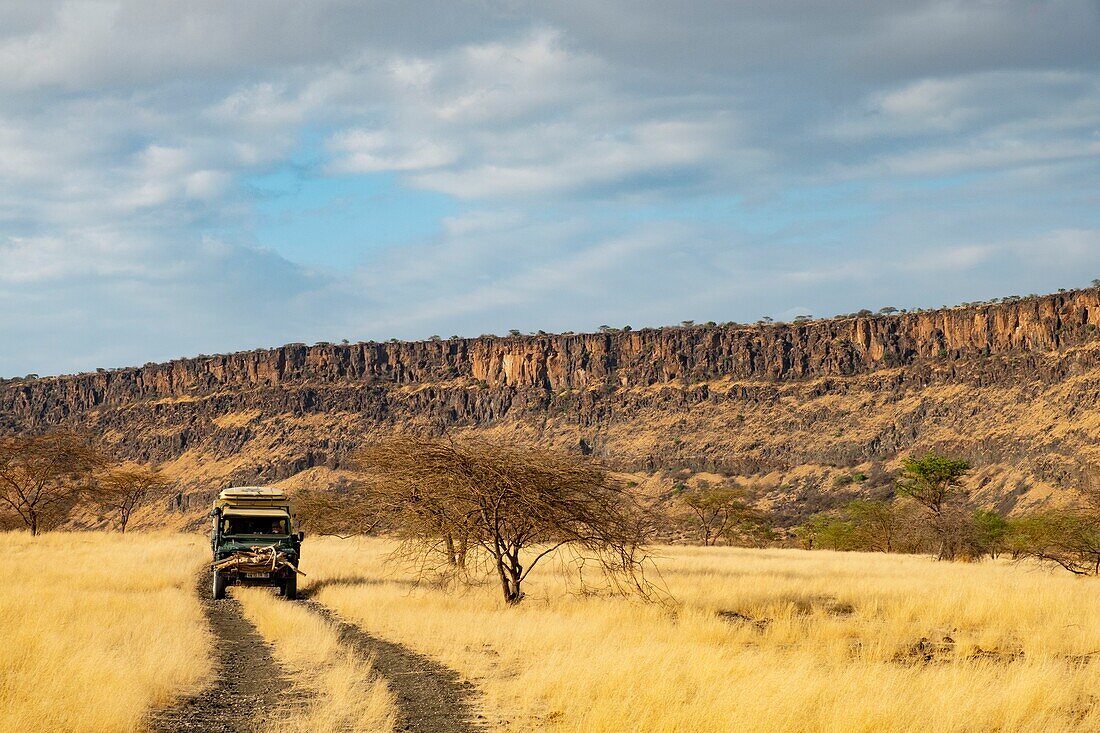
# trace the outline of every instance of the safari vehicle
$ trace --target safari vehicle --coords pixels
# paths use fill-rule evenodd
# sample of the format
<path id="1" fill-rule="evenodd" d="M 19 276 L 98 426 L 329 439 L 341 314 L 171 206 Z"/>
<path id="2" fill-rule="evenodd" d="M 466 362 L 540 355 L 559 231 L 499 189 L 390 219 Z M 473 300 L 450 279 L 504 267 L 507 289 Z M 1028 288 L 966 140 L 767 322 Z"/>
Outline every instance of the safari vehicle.
<path id="1" fill-rule="evenodd" d="M 297 570 L 304 533 L 294 532 L 290 502 L 282 490 L 265 487 L 238 487 L 222 490 L 212 509 L 213 599 L 223 599 L 229 585 L 273 586 L 288 599 L 297 598 Z"/>

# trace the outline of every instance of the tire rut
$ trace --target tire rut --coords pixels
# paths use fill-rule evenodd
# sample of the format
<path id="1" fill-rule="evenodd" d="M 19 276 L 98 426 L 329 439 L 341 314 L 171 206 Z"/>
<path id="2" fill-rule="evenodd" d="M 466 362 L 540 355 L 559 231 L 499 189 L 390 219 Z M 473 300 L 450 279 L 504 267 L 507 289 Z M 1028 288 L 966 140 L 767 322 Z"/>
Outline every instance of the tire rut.
<path id="1" fill-rule="evenodd" d="M 156 733 L 175 733 L 180 730 L 198 733 L 255 733 L 280 717 L 280 707 L 296 702 L 296 695 L 290 692 L 290 682 L 283 677 L 265 640 L 243 615 L 238 601 L 229 597 L 217 602 L 212 600 L 210 590 L 212 579 L 210 571 L 200 575 L 197 589 L 207 621 L 215 637 L 214 651 L 216 678 L 213 686 L 173 706 L 153 713 L 148 727 Z"/>
<path id="2" fill-rule="evenodd" d="M 307 601 L 310 607 L 335 626 L 343 643 L 365 656 L 373 659 L 373 667 L 387 682 L 395 697 L 398 721 L 395 730 L 412 733 L 481 733 L 485 727 L 474 719 L 478 717 L 472 703 L 476 688 L 471 683 L 461 680 L 457 672 L 400 644 L 380 639 L 345 621 L 328 608 L 314 601 Z"/>

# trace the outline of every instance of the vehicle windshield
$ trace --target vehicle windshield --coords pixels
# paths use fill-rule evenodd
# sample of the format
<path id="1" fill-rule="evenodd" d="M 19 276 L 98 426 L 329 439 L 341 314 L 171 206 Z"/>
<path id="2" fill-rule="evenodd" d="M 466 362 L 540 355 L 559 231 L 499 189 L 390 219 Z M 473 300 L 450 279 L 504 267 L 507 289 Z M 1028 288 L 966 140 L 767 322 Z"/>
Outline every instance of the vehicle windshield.
<path id="1" fill-rule="evenodd" d="M 222 534 L 227 535 L 285 535 L 289 534 L 287 518 L 275 516 L 266 517 L 262 516 L 244 516 L 229 515 L 222 518 Z"/>

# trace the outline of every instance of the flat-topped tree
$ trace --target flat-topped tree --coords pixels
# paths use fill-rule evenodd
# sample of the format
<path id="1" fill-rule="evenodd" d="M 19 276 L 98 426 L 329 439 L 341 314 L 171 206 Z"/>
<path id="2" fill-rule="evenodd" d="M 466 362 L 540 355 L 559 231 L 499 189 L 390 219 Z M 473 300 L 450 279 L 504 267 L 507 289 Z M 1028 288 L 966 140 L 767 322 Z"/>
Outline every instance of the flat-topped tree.
<path id="1" fill-rule="evenodd" d="M 909 497 L 924 508 L 931 527 L 939 542 L 938 559 L 954 559 L 966 539 L 963 535 L 969 530 L 970 515 L 968 511 L 969 495 L 962 481 L 971 469 L 967 461 L 930 453 L 920 458 L 910 457 L 903 459 L 903 470 L 897 484 L 897 494 Z"/>
<path id="2" fill-rule="evenodd" d="M 467 548 L 483 550 L 500 583 L 505 602 L 515 604 L 523 598 L 523 583 L 542 559 L 561 548 L 571 548 L 574 559 L 599 567 L 610 582 L 621 588 L 623 581 L 642 590 L 639 569 L 643 559 L 642 546 L 652 526 L 648 514 L 620 481 L 589 459 L 519 445 L 425 438 L 399 435 L 368 444 L 357 453 L 357 465 L 370 479 L 364 497 L 389 515 L 393 526 L 415 552 L 443 558 L 449 566 L 464 565 Z"/>
<path id="3" fill-rule="evenodd" d="M 103 454 L 83 438 L 68 432 L 54 432 L 41 435 L 14 435 L 0 438 L 0 507 L 18 516 L 33 535 L 65 520 L 81 498 L 93 490 L 92 476 L 108 464 Z"/>

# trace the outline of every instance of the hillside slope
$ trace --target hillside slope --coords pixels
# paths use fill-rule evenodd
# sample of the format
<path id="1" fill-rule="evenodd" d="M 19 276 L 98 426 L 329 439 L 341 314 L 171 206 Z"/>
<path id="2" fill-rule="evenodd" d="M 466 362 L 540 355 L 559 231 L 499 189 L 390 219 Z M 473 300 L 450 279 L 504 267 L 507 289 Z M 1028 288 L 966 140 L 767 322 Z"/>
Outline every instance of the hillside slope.
<path id="1" fill-rule="evenodd" d="M 213 492 L 230 482 L 322 483 L 336 478 L 350 451 L 372 430 L 469 431 L 535 440 L 600 456 L 659 491 L 677 481 L 717 474 L 749 484 L 790 522 L 852 494 L 889 491 L 889 471 L 900 455 L 933 448 L 968 458 L 978 466 L 973 487 L 985 502 L 1009 509 L 1056 500 L 1087 480 L 1100 462 L 1100 291 L 1089 289 L 1011 302 L 897 315 L 757 326 L 694 326 L 612 333 L 282 347 L 79 375 L 0 381 L 0 431 L 38 430 L 58 424 L 95 432 L 130 460 L 163 463 L 181 486 L 168 523 L 192 524 Z M 845 483 L 852 473 L 867 475 L 869 482 Z"/>

